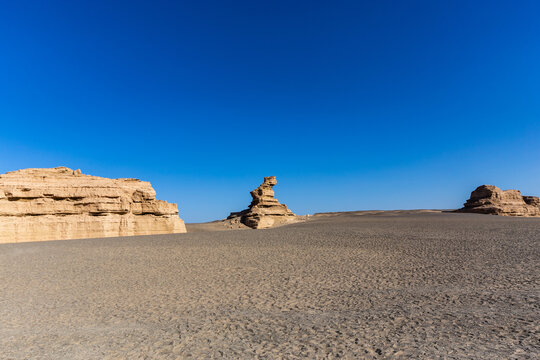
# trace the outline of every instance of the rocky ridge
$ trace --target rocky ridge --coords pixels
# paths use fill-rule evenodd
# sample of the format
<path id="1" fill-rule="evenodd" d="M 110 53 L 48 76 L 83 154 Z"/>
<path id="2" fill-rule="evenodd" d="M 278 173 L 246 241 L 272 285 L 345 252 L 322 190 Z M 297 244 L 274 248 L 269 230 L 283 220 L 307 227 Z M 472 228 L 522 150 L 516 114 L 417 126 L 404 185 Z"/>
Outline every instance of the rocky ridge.
<path id="1" fill-rule="evenodd" d="M 232 212 L 227 219 L 232 220 L 238 220 L 245 225 L 253 229 L 267 228 L 287 222 L 294 221 L 297 217 L 285 204 L 281 204 L 274 196 L 273 186 L 277 184 L 276 176 L 265 177 L 263 183 L 257 188 L 250 193 L 253 199 L 251 203 L 247 209 L 240 212 Z"/>
<path id="2" fill-rule="evenodd" d="M 143 235 L 167 233 L 181 233 L 186 231 L 183 221 L 179 218 L 177 205 L 156 199 L 156 194 L 150 183 L 130 178 L 112 179 L 82 174 L 80 170 L 73 170 L 65 167 L 42 169 L 24 169 L 0 175 L 0 243 L 13 242 L 120 236 Z"/>
<path id="3" fill-rule="evenodd" d="M 460 212 L 466 212 L 488 214 L 508 216 L 540 216 L 540 198 L 535 196 L 523 196 L 519 190 L 506 190 L 504 191 L 497 187 L 492 185 L 481 185 L 471 193 L 470 199 L 468 199 L 463 208 L 458 210 Z"/>

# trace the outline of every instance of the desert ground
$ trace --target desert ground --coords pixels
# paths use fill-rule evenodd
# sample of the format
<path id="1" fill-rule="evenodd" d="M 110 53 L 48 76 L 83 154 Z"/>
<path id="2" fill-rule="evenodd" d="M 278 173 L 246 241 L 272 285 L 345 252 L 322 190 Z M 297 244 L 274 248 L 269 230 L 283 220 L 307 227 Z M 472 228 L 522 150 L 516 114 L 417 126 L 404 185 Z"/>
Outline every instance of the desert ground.
<path id="1" fill-rule="evenodd" d="M 211 231 L 221 229 L 219 223 L 188 225 L 188 234 L 163 235 L 8 244 L 0 245 L 0 359 L 202 359 L 213 358 L 242 359 L 335 359 L 536 359 L 540 357 L 540 219 L 422 211 L 321 213 L 300 223 L 264 230 Z"/>

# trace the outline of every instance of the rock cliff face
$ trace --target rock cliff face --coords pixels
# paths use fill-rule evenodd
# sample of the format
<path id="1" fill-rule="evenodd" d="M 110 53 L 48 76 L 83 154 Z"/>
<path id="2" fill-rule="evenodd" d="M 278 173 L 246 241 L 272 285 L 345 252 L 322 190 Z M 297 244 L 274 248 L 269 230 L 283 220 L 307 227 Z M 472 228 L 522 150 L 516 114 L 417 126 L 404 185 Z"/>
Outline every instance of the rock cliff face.
<path id="1" fill-rule="evenodd" d="M 155 192 L 150 183 L 134 179 L 111 179 L 81 174 L 80 170 L 74 170 L 64 167 L 44 169 L 27 169 L 9 172 L 0 176 L 0 243 L 49 240 L 139 235 L 186 232 L 185 225 L 178 215 L 177 205 L 155 199 Z"/>
<path id="2" fill-rule="evenodd" d="M 457 211 L 462 212 L 467 212 L 498 215 L 513 216 L 540 216 L 540 198 L 533 196 L 522 196 L 519 190 L 508 190 L 504 191 L 497 187 L 492 185 L 482 185 L 472 192 L 469 200 L 465 203 L 463 208 Z"/>
<path id="3" fill-rule="evenodd" d="M 256 189 L 250 193 L 253 199 L 248 209 L 240 212 L 235 212 L 231 213 L 228 219 L 240 218 L 240 222 L 254 229 L 266 228 L 286 222 L 294 220 L 297 216 L 284 204 L 280 204 L 278 200 L 274 198 L 273 186 L 275 186 L 277 181 L 275 176 L 264 177 L 264 182 Z"/>

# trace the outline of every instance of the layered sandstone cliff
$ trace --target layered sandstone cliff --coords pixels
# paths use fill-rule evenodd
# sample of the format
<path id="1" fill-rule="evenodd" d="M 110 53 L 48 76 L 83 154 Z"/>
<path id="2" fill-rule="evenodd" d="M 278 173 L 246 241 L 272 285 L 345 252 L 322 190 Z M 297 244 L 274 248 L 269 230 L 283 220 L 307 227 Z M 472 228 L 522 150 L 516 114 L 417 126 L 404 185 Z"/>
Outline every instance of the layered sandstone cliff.
<path id="1" fill-rule="evenodd" d="M 134 179 L 112 179 L 82 174 L 80 170 L 74 170 L 64 167 L 44 169 L 27 169 L 10 172 L 0 175 L 0 243 L 48 240 L 140 235 L 186 232 L 185 225 L 179 217 L 176 204 L 155 199 L 156 194 L 150 183 Z"/>
<path id="2" fill-rule="evenodd" d="M 465 203 L 463 208 L 457 211 L 462 212 L 467 212 L 487 214 L 511 216 L 540 216 L 540 198 L 533 196 L 522 196 L 519 190 L 508 190 L 504 191 L 497 187 L 492 185 L 482 185 L 472 192 L 469 200 Z"/>
<path id="3" fill-rule="evenodd" d="M 263 183 L 256 189 L 250 193 L 253 199 L 248 209 L 240 212 L 235 212 L 231 213 L 228 219 L 232 219 L 239 218 L 242 223 L 254 229 L 266 228 L 294 220 L 297 216 L 284 204 L 280 204 L 274 196 L 273 186 L 277 184 L 276 176 L 269 177 L 265 177 Z"/>

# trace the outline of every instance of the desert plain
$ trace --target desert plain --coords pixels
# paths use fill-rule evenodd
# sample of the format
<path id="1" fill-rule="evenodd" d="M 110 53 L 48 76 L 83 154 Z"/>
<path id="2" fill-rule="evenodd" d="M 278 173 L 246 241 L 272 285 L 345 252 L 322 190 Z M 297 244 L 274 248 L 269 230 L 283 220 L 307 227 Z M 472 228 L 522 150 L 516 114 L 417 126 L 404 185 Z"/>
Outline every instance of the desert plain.
<path id="1" fill-rule="evenodd" d="M 4 244 L 0 244 L 0 359 L 300 359 L 536 359 L 540 357 L 540 218 L 522 218 L 434 211 L 391 211 L 318 214 L 304 221 L 264 230 L 243 229 L 224 231 L 220 223 L 187 224 L 188 233 L 178 234 Z"/>

